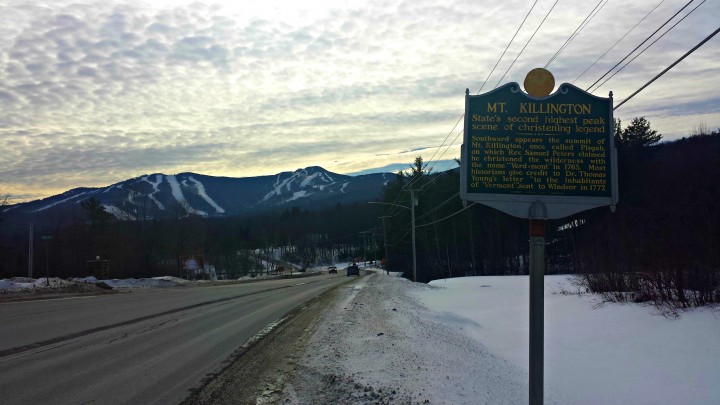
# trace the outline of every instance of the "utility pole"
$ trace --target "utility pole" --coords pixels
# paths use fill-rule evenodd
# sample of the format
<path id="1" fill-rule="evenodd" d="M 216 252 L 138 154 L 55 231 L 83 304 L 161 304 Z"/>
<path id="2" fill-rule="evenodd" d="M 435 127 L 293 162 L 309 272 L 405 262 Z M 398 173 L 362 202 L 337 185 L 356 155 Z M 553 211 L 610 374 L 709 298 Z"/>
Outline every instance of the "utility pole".
<path id="1" fill-rule="evenodd" d="M 29 232 L 29 255 L 28 278 L 32 278 L 33 270 L 33 244 L 34 240 L 33 235 L 33 225 L 31 222 Z"/>
<path id="2" fill-rule="evenodd" d="M 49 288 L 50 285 L 49 280 L 49 244 L 51 239 L 52 241 L 52 235 L 44 235 L 40 238 L 45 241 L 46 259 L 46 284 Z"/>
<path id="3" fill-rule="evenodd" d="M 414 190 L 416 190 L 411 189 L 411 199 L 410 203 L 411 215 L 412 243 L 413 255 L 413 281 L 417 283 L 417 271 L 416 252 L 416 248 L 415 215 L 415 210 L 414 208 L 417 202 L 415 198 Z"/>
<path id="4" fill-rule="evenodd" d="M 389 268 L 387 267 L 388 257 L 388 250 L 386 234 L 385 219 L 390 217 L 388 216 L 383 216 L 379 218 L 382 220 L 383 228 L 383 236 L 385 255 L 385 266 L 386 272 L 389 276 Z"/>
<path id="5" fill-rule="evenodd" d="M 378 204 L 394 206 L 399 207 L 405 209 L 409 209 L 411 212 L 412 244 L 413 256 L 413 281 L 416 282 L 417 280 L 417 270 L 416 249 L 415 226 L 415 212 L 414 208 L 417 204 L 417 200 L 415 197 L 415 190 L 412 189 L 410 190 L 411 194 L 410 207 L 405 207 L 407 206 L 392 203 L 378 202 L 370 201 L 369 204 Z M 387 245 L 386 247 L 386 255 L 387 253 Z"/>

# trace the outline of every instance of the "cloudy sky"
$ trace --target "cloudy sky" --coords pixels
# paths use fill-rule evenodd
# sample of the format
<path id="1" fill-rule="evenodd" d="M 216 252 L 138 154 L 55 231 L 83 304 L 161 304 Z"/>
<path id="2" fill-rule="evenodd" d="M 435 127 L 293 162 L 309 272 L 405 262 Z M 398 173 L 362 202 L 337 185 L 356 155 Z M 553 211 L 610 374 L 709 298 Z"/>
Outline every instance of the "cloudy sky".
<path id="1" fill-rule="evenodd" d="M 337 173 L 353 173 L 400 163 L 407 165 L 419 154 L 427 161 L 441 159 L 434 171 L 445 170 L 446 160 L 459 156 L 458 130 L 451 132 L 463 112 L 465 88 L 476 94 L 489 76 L 483 92 L 510 81 L 522 83 L 529 70 L 545 65 L 599 2 L 595 1 L 560 0 L 535 36 L 527 43 L 556 0 L 539 0 L 495 71 L 489 75 L 534 2 L 530 0 L 492 1 L 395 0 L 251 1 L 115 1 L 111 0 L 33 1 L 0 0 L 0 193 L 15 202 L 45 197 L 79 186 L 106 186 L 141 174 L 195 172 L 209 175 L 241 177 L 272 174 L 317 164 Z M 698 128 L 720 128 L 720 39 L 718 35 L 614 113 L 626 123 L 635 116 L 645 116 L 666 140 L 686 136 Z M 558 83 L 569 82 L 586 89 L 685 4 L 686 0 L 610 0 L 548 67 Z M 720 20 L 720 0 L 709 0 L 593 94 L 606 97 L 612 89 L 617 104 L 715 30 Z M 660 6 L 582 76 L 577 78 L 660 2 Z M 673 24 L 702 1 L 696 0 L 674 20 Z"/>

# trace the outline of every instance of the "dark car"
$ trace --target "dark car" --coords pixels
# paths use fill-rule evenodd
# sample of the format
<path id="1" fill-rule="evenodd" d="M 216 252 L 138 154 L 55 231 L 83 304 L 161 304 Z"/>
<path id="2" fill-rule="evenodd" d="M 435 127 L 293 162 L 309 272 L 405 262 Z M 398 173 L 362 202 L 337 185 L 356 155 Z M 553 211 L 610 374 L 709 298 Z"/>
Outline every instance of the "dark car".
<path id="1" fill-rule="evenodd" d="M 328 269 L 328 273 L 331 274 L 337 274 L 337 270 L 336 266 L 329 266 Z"/>
<path id="2" fill-rule="evenodd" d="M 355 275 L 358 276 L 360 275 L 359 271 L 359 267 L 356 265 L 352 265 L 347 267 L 347 276 Z"/>

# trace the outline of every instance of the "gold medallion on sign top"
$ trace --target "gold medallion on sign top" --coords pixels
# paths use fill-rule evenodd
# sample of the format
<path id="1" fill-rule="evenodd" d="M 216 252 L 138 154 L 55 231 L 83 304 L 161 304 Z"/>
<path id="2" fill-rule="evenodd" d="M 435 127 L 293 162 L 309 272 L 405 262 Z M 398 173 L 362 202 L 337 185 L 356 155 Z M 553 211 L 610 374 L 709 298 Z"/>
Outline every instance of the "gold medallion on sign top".
<path id="1" fill-rule="evenodd" d="M 553 75 L 547 70 L 543 68 L 535 68 L 528 73 L 524 81 L 524 88 L 529 95 L 539 98 L 548 96 L 554 88 L 555 82 Z"/>

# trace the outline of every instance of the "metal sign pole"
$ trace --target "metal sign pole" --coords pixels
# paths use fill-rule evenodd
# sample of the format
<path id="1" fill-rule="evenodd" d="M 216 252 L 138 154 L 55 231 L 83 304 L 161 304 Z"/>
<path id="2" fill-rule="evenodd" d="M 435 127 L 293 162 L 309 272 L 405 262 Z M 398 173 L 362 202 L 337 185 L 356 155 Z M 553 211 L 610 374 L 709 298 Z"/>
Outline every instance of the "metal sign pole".
<path id="1" fill-rule="evenodd" d="M 529 229 L 530 244 L 529 273 L 529 405 L 543 405 L 544 364 L 544 284 L 545 258 L 545 236 L 547 224 L 545 206 L 540 202 L 534 202 L 530 208 Z"/>
<path id="2" fill-rule="evenodd" d="M 551 72 L 538 67 L 529 72 L 524 81 L 525 94 L 518 83 L 510 83 L 481 95 L 471 96 L 466 89 L 464 140 L 461 149 L 460 194 L 462 201 L 477 202 L 516 217 L 530 220 L 529 305 L 529 403 L 540 405 L 543 400 L 545 228 L 549 219 L 559 219 L 594 208 L 609 205 L 613 211 L 618 201 L 616 150 L 613 137 L 612 92 L 609 98 L 598 97 L 568 83 L 562 83 L 554 93 L 555 82 Z"/>

